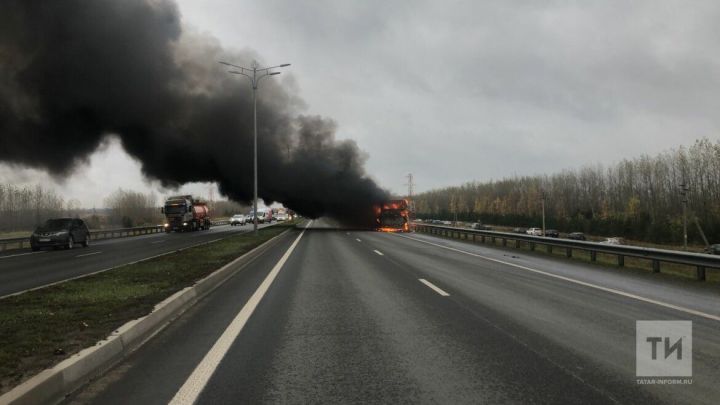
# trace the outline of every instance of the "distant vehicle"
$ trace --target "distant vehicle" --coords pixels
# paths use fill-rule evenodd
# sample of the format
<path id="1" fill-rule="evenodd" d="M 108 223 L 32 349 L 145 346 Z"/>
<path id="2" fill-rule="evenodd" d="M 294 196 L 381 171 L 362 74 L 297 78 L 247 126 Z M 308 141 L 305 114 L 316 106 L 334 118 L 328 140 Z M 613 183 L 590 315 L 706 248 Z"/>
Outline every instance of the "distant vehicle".
<path id="1" fill-rule="evenodd" d="M 246 224 L 247 222 L 245 215 L 241 214 L 235 214 L 237 215 L 233 215 L 230 219 L 230 225 L 233 226 L 241 226 Z"/>
<path id="2" fill-rule="evenodd" d="M 545 236 L 548 237 L 553 237 L 557 238 L 559 237 L 559 233 L 557 230 L 551 229 L 547 229 L 545 232 Z"/>
<path id="3" fill-rule="evenodd" d="M 210 229 L 211 223 L 209 216 L 209 210 L 206 203 L 194 198 L 190 195 L 170 196 L 166 201 L 164 206 L 160 210 L 166 216 L 165 231 L 168 233 L 175 231 L 193 231 L 205 229 Z"/>
<path id="4" fill-rule="evenodd" d="M 423 219 L 417 218 L 419 219 L 414 220 L 417 222 L 424 222 Z"/>
<path id="5" fill-rule="evenodd" d="M 526 234 L 536 236 L 542 236 L 542 229 L 533 227 L 534 228 L 529 228 L 526 232 Z"/>
<path id="6" fill-rule="evenodd" d="M 49 219 L 41 226 L 35 229 L 30 239 L 32 251 L 37 251 L 43 247 L 54 247 L 52 248 L 62 247 L 66 249 L 72 249 L 76 243 L 80 243 L 87 248 L 90 244 L 90 233 L 88 228 L 83 220 L 75 218 L 59 218 L 57 219 Z"/>
<path id="7" fill-rule="evenodd" d="M 287 210 L 284 208 L 278 208 L 280 209 L 274 210 L 274 217 L 276 221 L 286 221 L 290 219 Z"/>
<path id="8" fill-rule="evenodd" d="M 580 232 L 573 232 L 569 234 L 568 234 L 567 238 L 569 239 L 585 241 L 586 239 L 584 233 Z"/>
<path id="9" fill-rule="evenodd" d="M 375 207 L 376 221 L 376 229 L 380 231 L 389 232 L 410 232 L 409 221 L 409 212 L 407 200 L 403 199 L 398 200 L 389 200 Z"/>
<path id="10" fill-rule="evenodd" d="M 452 222 L 450 221 L 441 221 L 442 226 L 443 225 L 447 225 L 446 226 L 452 225 Z"/>
<path id="11" fill-rule="evenodd" d="M 271 223 L 273 219 L 272 209 L 258 209 L 258 214 L 257 216 L 258 224 L 267 223 Z M 247 221 L 249 221 L 249 223 L 253 223 L 254 219 L 254 211 L 250 211 L 247 217 Z"/>
<path id="12" fill-rule="evenodd" d="M 527 234 L 528 229 L 523 227 L 515 227 L 517 228 L 513 228 L 512 232 L 515 233 L 523 234 Z"/>
<path id="13" fill-rule="evenodd" d="M 720 244 L 712 244 L 714 245 L 710 245 L 705 248 L 704 252 L 708 254 L 719 255 L 720 255 Z"/>
<path id="14" fill-rule="evenodd" d="M 481 230 L 492 230 L 492 227 L 478 223 L 474 223 L 470 225 L 472 229 Z"/>
<path id="15" fill-rule="evenodd" d="M 607 238 L 603 241 L 599 243 L 614 245 L 624 245 L 625 243 L 624 239 L 620 237 L 613 237 L 609 238 Z"/>

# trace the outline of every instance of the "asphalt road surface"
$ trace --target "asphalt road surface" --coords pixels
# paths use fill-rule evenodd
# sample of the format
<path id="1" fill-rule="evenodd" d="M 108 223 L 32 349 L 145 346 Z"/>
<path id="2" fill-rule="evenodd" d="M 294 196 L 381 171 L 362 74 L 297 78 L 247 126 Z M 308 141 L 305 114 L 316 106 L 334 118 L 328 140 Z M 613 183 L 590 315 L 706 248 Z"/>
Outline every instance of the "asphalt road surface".
<path id="1" fill-rule="evenodd" d="M 675 280 L 669 277 L 611 269 L 416 234 L 391 234 L 313 228 L 288 232 L 250 264 L 113 369 L 67 399 L 67 403 L 127 404 L 202 403 L 545 403 L 590 404 L 603 403 L 717 403 L 720 398 L 720 297 L 717 286 Z M 635 373 L 635 336 L 637 320 L 689 320 L 693 322 L 692 385 L 638 385 Z"/>
<path id="2" fill-rule="evenodd" d="M 160 233 L 132 237 L 92 241 L 90 248 L 84 248 L 78 244 L 71 250 L 43 250 L 32 253 L 30 249 L 14 250 L 0 254 L 0 297 L 12 294 L 118 266 L 205 242 L 223 238 L 235 233 L 252 231 L 252 225 L 238 226 L 223 226 L 211 227 L 211 230 L 168 234 Z"/>

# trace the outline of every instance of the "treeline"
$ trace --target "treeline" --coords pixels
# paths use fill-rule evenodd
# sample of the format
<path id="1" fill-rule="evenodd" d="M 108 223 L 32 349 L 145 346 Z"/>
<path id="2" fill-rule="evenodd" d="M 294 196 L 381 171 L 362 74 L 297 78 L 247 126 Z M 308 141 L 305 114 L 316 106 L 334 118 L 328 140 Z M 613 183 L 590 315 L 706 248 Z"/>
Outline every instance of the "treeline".
<path id="1" fill-rule="evenodd" d="M 547 227 L 567 232 L 578 231 L 600 235 L 610 235 L 661 243 L 682 243 L 683 184 L 687 186 L 688 216 L 688 232 L 691 242 L 703 243 L 691 219 L 696 216 L 711 243 L 720 241 L 720 142 L 715 143 L 703 138 L 690 147 L 680 147 L 655 156 L 644 156 L 630 160 L 624 160 L 610 167 L 594 166 L 547 175 L 515 177 L 483 183 L 471 182 L 458 187 L 437 189 L 415 196 L 415 209 L 418 217 L 451 220 L 478 221 L 490 224 L 528 227 L 542 225 L 542 202 L 544 194 Z"/>
<path id="2" fill-rule="evenodd" d="M 94 229 L 124 227 L 147 226 L 164 223 L 164 217 L 160 211 L 160 206 L 164 203 L 163 199 L 153 192 L 145 193 L 129 190 L 119 189 L 109 195 L 104 201 L 105 208 L 97 209 L 83 208 L 77 199 L 71 199 L 66 201 L 53 190 L 38 185 L 34 187 L 21 187 L 10 184 L 0 184 L 0 232 L 19 231 L 30 231 L 50 218 L 65 217 L 75 217 L 84 219 L 90 228 Z M 211 218 L 228 217 L 238 213 L 246 213 L 250 210 L 249 206 L 230 201 L 216 201 L 209 204 Z"/>
<path id="3" fill-rule="evenodd" d="M 19 187 L 7 184 L 0 184 L 0 230 L 5 231 L 26 230 L 30 229 L 47 218 L 61 216 L 74 216 L 80 208 L 76 199 L 66 202 L 52 190 L 47 190 L 40 186 L 32 187 Z"/>
<path id="4" fill-rule="evenodd" d="M 152 192 L 146 194 L 139 192 L 128 190 L 118 189 L 105 199 L 105 206 L 110 209 L 107 222 L 125 228 L 140 226 L 147 226 L 160 224 L 164 222 L 163 216 L 160 211 L 160 204 L 156 194 Z"/>

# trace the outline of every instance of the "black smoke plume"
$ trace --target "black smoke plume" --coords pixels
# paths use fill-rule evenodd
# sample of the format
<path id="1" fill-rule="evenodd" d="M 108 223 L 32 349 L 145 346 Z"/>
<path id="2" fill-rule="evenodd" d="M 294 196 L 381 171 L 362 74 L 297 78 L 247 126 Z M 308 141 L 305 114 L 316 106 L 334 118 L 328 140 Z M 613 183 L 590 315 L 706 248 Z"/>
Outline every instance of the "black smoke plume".
<path id="1" fill-rule="evenodd" d="M 169 186 L 198 181 L 215 181 L 228 198 L 245 202 L 252 200 L 252 91 L 246 78 L 229 74 L 218 60 L 228 60 L 248 66 L 259 55 L 225 51 L 217 41 L 184 28 L 176 4 L 169 0 L 1 0 L 0 5 L 0 160 L 46 170 L 58 178 L 70 173 L 90 155 L 109 134 L 119 137 L 125 150 L 141 162 L 144 174 Z M 354 223 L 371 217 L 371 205 L 388 197 L 366 174 L 363 168 L 365 157 L 354 142 L 335 140 L 336 123 L 323 117 L 298 115 L 304 102 L 274 78 L 265 78 L 258 93 L 259 171 L 259 196 L 268 201 L 277 201 L 311 218 L 326 215 Z"/>

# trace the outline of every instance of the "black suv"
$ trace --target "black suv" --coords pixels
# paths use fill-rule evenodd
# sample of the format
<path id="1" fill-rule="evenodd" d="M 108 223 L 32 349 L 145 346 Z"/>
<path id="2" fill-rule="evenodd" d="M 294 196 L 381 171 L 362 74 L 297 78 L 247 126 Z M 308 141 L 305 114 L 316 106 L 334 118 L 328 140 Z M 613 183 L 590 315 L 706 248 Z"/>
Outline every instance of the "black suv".
<path id="1" fill-rule="evenodd" d="M 33 233 L 30 240 L 32 250 L 36 251 L 43 247 L 62 247 L 66 249 L 71 249 L 77 243 L 82 243 L 83 247 L 88 247 L 90 243 L 90 232 L 83 220 L 72 218 L 60 218 L 56 219 L 48 219 L 45 224 L 37 228 Z"/>

